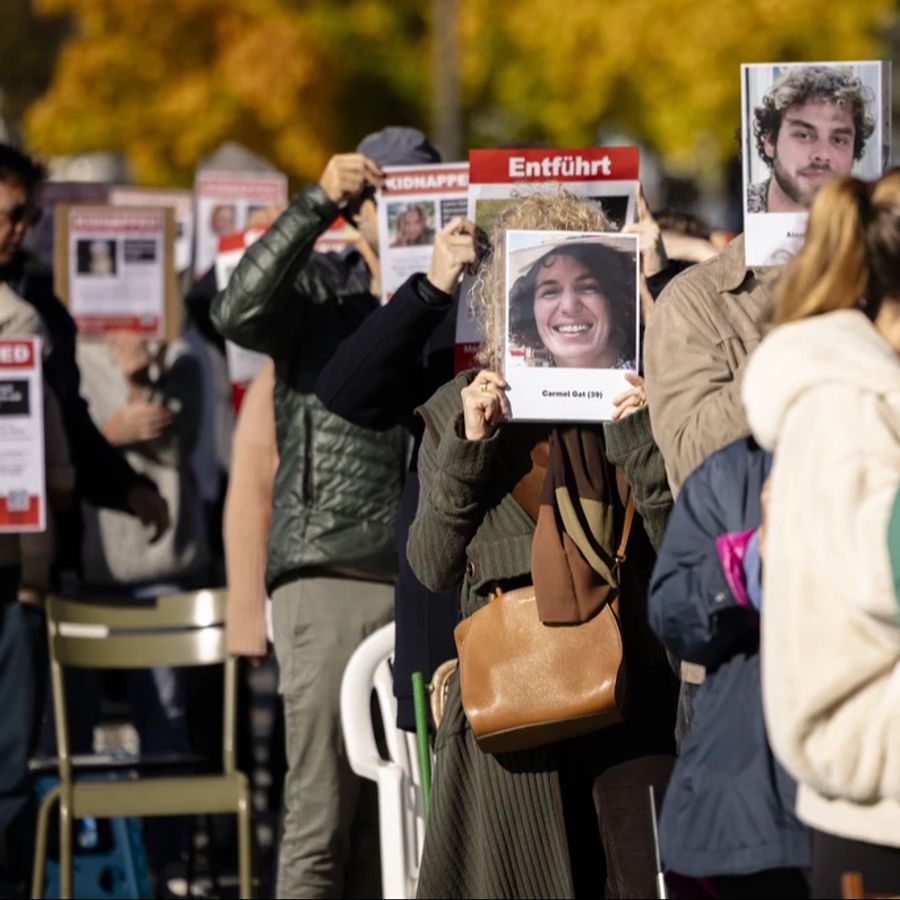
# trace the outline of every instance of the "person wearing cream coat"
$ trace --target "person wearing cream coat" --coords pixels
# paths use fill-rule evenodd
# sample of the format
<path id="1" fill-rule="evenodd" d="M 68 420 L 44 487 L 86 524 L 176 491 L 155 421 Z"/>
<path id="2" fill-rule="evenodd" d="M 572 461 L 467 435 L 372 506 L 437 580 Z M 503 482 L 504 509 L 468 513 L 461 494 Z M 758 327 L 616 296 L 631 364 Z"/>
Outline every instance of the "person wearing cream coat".
<path id="1" fill-rule="evenodd" d="M 767 727 L 776 756 L 799 783 L 797 814 L 803 821 L 828 835 L 900 848 L 900 627 L 898 623 L 898 573 L 892 567 L 900 557 L 898 530 L 900 511 L 900 357 L 860 310 L 839 310 L 781 326 L 765 339 L 749 362 L 742 391 L 748 420 L 758 442 L 775 453 L 765 525 L 762 633 L 762 680 Z"/>

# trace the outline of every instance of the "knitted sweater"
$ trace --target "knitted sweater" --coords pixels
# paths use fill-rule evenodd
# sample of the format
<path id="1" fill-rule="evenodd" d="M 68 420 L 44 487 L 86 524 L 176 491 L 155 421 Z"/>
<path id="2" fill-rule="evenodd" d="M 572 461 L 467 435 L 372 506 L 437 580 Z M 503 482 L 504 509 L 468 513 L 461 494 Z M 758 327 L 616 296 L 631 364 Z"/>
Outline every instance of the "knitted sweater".
<path id="1" fill-rule="evenodd" d="M 569 897 L 574 893 L 564 822 L 562 818 L 556 745 L 496 756 L 477 748 L 460 702 L 458 679 L 453 677 L 436 743 L 437 762 L 433 796 L 419 882 L 420 897 Z M 408 555 L 414 572 L 430 590 L 446 590 L 462 581 L 461 602 L 463 615 L 469 615 L 486 602 L 494 585 L 507 590 L 531 581 L 531 548 L 535 522 L 509 491 L 518 477 L 501 451 L 504 429 L 483 441 L 469 441 L 460 436 L 461 412 L 460 390 L 475 374 L 468 371 L 440 389 L 420 411 L 426 424 L 419 457 L 421 488 L 417 515 L 409 534 Z M 641 528 L 637 521 L 629 548 L 629 566 L 637 564 Z M 640 481 L 639 467 L 624 466 L 633 483 Z M 656 496 L 656 491 L 643 484 L 634 496 Z M 650 470 L 665 480 L 661 466 Z M 644 606 L 643 597 L 636 597 L 635 608 Z M 656 660 L 665 659 L 657 643 Z M 628 626 L 623 620 L 627 655 Z"/>

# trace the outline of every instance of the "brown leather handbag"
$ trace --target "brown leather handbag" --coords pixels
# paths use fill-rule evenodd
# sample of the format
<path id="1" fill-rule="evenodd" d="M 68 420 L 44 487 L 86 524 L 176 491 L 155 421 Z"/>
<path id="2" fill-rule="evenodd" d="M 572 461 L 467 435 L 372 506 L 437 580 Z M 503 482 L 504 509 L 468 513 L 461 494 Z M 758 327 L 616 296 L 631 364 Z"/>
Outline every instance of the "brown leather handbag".
<path id="1" fill-rule="evenodd" d="M 498 589 L 486 605 L 458 624 L 454 633 L 458 653 L 461 701 L 472 731 L 482 750 L 495 753 L 526 749 L 585 734 L 622 721 L 626 690 L 623 645 L 618 613 L 618 595 L 587 622 L 571 625 L 546 625 L 539 620 L 533 586 L 504 593 Z M 621 540 L 616 553 L 616 565 L 623 563 L 634 514 L 633 500 L 629 497 Z"/>

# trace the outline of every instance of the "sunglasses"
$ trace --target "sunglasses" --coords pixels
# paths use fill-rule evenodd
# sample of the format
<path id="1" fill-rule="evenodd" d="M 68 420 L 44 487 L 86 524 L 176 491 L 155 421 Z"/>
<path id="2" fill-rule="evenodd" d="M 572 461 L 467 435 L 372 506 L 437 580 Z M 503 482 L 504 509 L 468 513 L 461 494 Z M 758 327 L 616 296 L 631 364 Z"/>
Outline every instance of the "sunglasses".
<path id="1" fill-rule="evenodd" d="M 11 225 L 15 226 L 23 222 L 33 227 L 40 221 L 42 214 L 42 209 L 26 202 L 4 209 L 0 209 L 0 216 L 5 217 L 9 221 Z"/>

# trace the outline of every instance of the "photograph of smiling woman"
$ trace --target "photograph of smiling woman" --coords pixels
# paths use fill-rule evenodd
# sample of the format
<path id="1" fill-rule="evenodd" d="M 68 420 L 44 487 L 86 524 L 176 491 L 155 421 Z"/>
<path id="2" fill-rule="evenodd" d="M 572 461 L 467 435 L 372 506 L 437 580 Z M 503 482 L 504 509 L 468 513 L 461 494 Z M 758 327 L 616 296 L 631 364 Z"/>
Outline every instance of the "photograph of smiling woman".
<path id="1" fill-rule="evenodd" d="M 634 253 L 610 245 L 607 238 L 598 236 L 590 239 L 568 240 L 520 252 L 526 259 L 509 291 L 508 341 L 511 348 L 523 365 L 574 368 L 636 370 L 637 326 L 635 312 L 637 289 Z M 513 252 L 511 263 L 517 263 Z"/>

